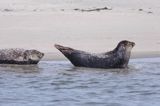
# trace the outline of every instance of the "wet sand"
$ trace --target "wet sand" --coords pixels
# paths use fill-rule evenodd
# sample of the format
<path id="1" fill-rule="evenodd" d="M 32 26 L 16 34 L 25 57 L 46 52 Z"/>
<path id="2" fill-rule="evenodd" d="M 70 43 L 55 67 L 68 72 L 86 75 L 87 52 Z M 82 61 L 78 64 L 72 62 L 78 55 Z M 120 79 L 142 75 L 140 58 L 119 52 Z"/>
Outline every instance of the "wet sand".
<path id="1" fill-rule="evenodd" d="M 11 0 L 6 0 L 4 1 L 0 1 L 0 40 L 0 48 L 13 48 L 36 49 L 46 53 L 45 60 L 61 59 L 65 59 L 59 51 L 54 48 L 54 44 L 56 43 L 67 46 L 86 51 L 93 52 L 103 52 L 112 50 L 116 46 L 119 41 L 123 40 L 127 40 L 134 41 L 136 44 L 132 51 L 132 58 L 153 57 L 160 57 L 160 10 L 158 5 L 160 1 L 156 0 L 151 1 L 147 0 L 143 0 L 141 1 L 137 0 L 133 1 L 123 0 L 119 3 L 117 0 L 107 1 L 92 0 L 83 1 L 63 0 L 59 1 L 41 0 L 27 0 L 29 1 L 24 0 L 18 1 L 20 0 L 9 1 Z"/>
<path id="2" fill-rule="evenodd" d="M 82 50 L 92 52 L 103 52 L 112 50 L 116 46 L 118 42 L 125 39 L 128 40 L 133 41 L 137 44 L 133 49 L 133 53 L 132 57 L 160 57 L 160 29 L 159 31 L 160 24 L 160 15 L 150 14 L 128 13 L 104 12 L 94 12 L 90 13 L 74 12 L 45 12 L 31 13 L 33 12 L 25 13 L 17 13 L 9 12 L 7 13 L 0 13 L 0 38 L 1 36 L 0 48 L 18 48 L 33 49 L 37 49 L 47 54 L 45 59 L 49 60 L 54 59 L 64 58 L 60 52 L 54 48 L 54 44 L 56 43 L 71 47 Z"/>
<path id="3" fill-rule="evenodd" d="M 0 48 L 13 48 L 36 49 L 45 53 L 45 56 L 41 62 L 37 65 L 27 65 L 23 66 L 15 65 L 0 65 L 0 105 L 6 106 L 21 105 L 25 106 L 46 105 L 76 106 L 89 105 L 99 105 L 104 106 L 108 105 L 129 106 L 137 106 L 141 105 L 150 106 L 157 106 L 160 104 L 159 100 L 160 82 L 159 72 L 160 64 L 160 52 L 160 13 L 159 0 L 120 0 L 122 1 L 114 0 L 0 0 Z M 131 58 L 128 69 L 98 69 L 74 67 L 69 61 L 65 61 L 66 58 L 57 50 L 54 48 L 54 44 L 57 43 L 63 45 L 90 52 L 102 52 L 109 51 L 116 47 L 117 43 L 124 39 L 136 42 L 136 45 L 133 49 Z M 136 59 L 138 58 L 146 58 L 144 59 Z M 150 57 L 157 57 L 155 58 L 148 58 Z M 107 6 L 110 10 L 106 9 Z"/>

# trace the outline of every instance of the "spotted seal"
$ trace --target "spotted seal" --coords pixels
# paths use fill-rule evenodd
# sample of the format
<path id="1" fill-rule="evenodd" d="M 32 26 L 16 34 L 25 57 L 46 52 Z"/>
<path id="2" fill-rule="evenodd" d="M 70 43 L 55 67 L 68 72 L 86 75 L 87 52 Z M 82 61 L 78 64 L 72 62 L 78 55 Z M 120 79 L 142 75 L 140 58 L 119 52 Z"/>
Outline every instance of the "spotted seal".
<path id="1" fill-rule="evenodd" d="M 131 50 L 134 46 L 135 44 L 134 42 L 126 41 L 128 40 L 124 40 L 120 42 L 119 42 L 116 48 L 111 51 L 103 53 L 96 54 L 74 49 L 69 47 L 65 47 L 57 44 L 55 44 L 55 46 L 58 50 L 63 53 L 65 57 L 69 59 L 71 63 L 75 66 L 82 67 L 99 68 L 127 68 L 128 64 L 130 58 Z"/>
<path id="2" fill-rule="evenodd" d="M 41 60 L 44 55 L 44 53 L 42 53 L 36 50 L 29 50 L 21 49 L 15 48 L 17 49 L 0 49 L 0 64 L 36 64 Z"/>

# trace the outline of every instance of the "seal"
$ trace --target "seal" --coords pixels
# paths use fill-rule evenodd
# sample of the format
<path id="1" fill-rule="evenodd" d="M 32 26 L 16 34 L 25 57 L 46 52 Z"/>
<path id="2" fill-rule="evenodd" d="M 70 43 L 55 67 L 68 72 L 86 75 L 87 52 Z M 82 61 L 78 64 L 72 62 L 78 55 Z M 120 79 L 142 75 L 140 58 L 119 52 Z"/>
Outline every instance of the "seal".
<path id="1" fill-rule="evenodd" d="M 122 40 L 124 41 L 119 42 L 116 48 L 111 51 L 103 53 L 91 53 L 79 50 L 74 49 L 69 47 L 65 47 L 57 44 L 55 44 L 55 47 L 67 58 L 68 58 L 73 65 L 78 67 L 82 67 L 99 68 L 127 68 L 128 66 L 129 58 L 130 60 L 131 51 L 135 44 L 136 43 L 128 41 L 126 40 Z"/>
<path id="2" fill-rule="evenodd" d="M 45 54 L 36 50 L 29 50 L 21 49 L 15 48 L 17 49 L 0 49 L 0 64 L 20 64 L 24 65 L 27 64 L 25 65 L 30 64 L 36 64 L 41 60 L 44 55 Z"/>

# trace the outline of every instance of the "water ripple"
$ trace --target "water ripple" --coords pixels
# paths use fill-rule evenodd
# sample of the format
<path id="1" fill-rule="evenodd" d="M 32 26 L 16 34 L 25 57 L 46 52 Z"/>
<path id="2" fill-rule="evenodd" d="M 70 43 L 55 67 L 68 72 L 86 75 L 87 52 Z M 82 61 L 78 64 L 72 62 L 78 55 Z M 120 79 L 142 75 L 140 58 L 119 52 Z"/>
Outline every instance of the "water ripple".
<path id="1" fill-rule="evenodd" d="M 160 102 L 159 103 L 160 97 L 160 76 L 159 78 L 160 73 L 159 68 L 160 70 L 160 62 L 156 57 L 156 61 L 153 59 L 149 59 L 150 63 L 146 59 L 142 59 L 131 60 L 129 65 L 129 69 L 96 69 L 75 67 L 67 61 L 44 61 L 40 62 L 37 66 L 27 66 L 5 65 L 0 65 L 0 106 L 54 106 L 52 105 L 65 106 L 67 105 L 72 106 L 132 106 L 137 106 L 141 105 L 150 106 L 159 106 Z"/>

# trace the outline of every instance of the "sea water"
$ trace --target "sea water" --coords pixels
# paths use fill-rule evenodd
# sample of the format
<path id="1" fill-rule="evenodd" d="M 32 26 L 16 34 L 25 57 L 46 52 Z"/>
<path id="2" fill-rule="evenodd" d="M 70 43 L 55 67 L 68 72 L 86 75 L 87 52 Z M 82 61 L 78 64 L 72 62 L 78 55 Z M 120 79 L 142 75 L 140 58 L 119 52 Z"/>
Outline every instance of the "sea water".
<path id="1" fill-rule="evenodd" d="M 68 61 L 43 61 L 36 65 L 21 66 L 17 65 L 0 65 L 0 106 L 67 106 L 127 106 L 160 106 L 160 58 L 149 58 L 147 59 L 132 59 L 129 64 L 129 69 L 101 69 L 85 68 L 75 67 Z"/>

